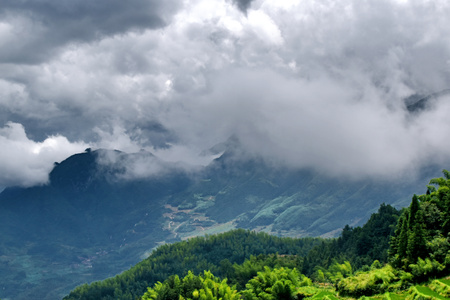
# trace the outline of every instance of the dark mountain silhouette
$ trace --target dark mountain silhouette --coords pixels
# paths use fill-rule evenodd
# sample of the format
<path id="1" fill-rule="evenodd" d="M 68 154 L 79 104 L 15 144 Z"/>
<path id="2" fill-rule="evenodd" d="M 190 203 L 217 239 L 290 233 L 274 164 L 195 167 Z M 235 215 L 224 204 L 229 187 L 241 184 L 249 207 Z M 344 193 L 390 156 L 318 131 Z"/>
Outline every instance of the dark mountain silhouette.
<path id="1" fill-rule="evenodd" d="M 448 95 L 450 95 L 450 89 L 446 89 L 429 95 L 428 96 L 414 95 L 405 100 L 407 110 L 412 113 L 418 113 L 430 107 L 441 97 Z"/>

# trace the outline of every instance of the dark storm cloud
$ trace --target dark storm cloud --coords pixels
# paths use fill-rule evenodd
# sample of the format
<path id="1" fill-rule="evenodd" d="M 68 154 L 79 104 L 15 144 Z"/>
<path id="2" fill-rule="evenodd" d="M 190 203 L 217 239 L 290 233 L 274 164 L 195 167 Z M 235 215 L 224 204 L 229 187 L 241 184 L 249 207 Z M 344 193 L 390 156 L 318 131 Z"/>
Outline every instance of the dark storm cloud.
<path id="1" fill-rule="evenodd" d="M 254 0 L 233 0 L 233 2 L 242 12 L 246 14 L 248 9 L 249 8 L 251 4 Z"/>
<path id="2" fill-rule="evenodd" d="M 68 43 L 89 42 L 110 35 L 125 33 L 130 30 L 156 29 L 167 25 L 173 15 L 179 7 L 180 0 L 168 0 L 164 1 L 152 0 L 132 0 L 128 1 L 114 0 L 101 0 L 97 1 L 81 0 L 42 0 L 38 1 L 28 0 L 19 1 L 13 0 L 3 0 L 0 5 L 0 17 L 3 21 L 4 30 L 7 34 L 7 47 L 1 47 L 0 54 L 0 62 L 7 63 L 35 63 L 43 61 L 52 56 L 59 47 Z"/>
<path id="3" fill-rule="evenodd" d="M 45 182 L 47 169 L 51 166 L 51 154 L 44 160 L 33 152 L 45 141 L 57 155 L 58 149 L 103 148 L 134 152 L 144 149 L 165 160 L 205 164 L 198 154 L 233 135 L 239 138 L 246 152 L 286 166 L 312 168 L 334 176 L 357 177 L 369 176 L 382 177 L 400 174 L 416 166 L 449 161 L 450 140 L 445 138 L 450 130 L 448 95 L 440 95 L 430 107 L 413 116 L 406 109 L 404 99 L 416 94 L 428 95 L 450 88 L 450 2 L 442 0 L 387 0 L 371 1 L 349 0 L 292 0 L 274 1 L 186 0 L 179 8 L 176 2 L 132 2 L 136 7 L 124 7 L 114 0 L 112 9 L 106 1 L 83 5 L 78 2 L 7 2 L 5 8 L 1 8 L 0 43 L 10 47 L 1 47 L 0 88 L 0 147 L 13 151 L 0 154 L 0 168 L 14 172 L 10 162 L 24 162 L 11 180 L 0 178 L 0 185 L 15 183 L 26 185 Z M 40 170 L 31 180 L 28 172 L 22 170 Z M 23 64 L 25 55 L 36 64 Z M 143 16 L 154 16 L 151 20 L 141 21 Z M 129 174 L 146 174 L 138 170 Z M 121 18 L 120 26 L 112 23 Z"/>

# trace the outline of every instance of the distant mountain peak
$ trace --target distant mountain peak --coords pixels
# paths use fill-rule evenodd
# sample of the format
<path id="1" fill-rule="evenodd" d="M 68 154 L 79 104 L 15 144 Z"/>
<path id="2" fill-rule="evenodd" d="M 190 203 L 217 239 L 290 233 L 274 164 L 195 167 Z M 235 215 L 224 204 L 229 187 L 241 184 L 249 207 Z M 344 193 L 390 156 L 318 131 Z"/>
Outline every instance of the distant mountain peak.
<path id="1" fill-rule="evenodd" d="M 59 163 L 55 164 L 55 165 L 49 176 L 50 184 L 54 186 L 64 186 L 71 185 L 76 182 L 79 183 L 81 182 L 86 183 L 93 175 L 95 169 L 96 163 L 96 159 L 98 152 L 90 150 L 82 153 L 75 154 L 71 156 Z"/>
<path id="2" fill-rule="evenodd" d="M 425 96 L 416 94 L 411 96 L 406 99 L 405 100 L 406 107 L 409 112 L 414 113 L 418 113 L 426 109 L 431 106 L 440 98 L 444 96 L 450 95 L 450 89 L 444 89 L 444 90 Z"/>
<path id="3" fill-rule="evenodd" d="M 143 150 L 139 152 L 129 154 L 118 150 L 100 149 L 93 150 L 89 147 L 85 152 L 72 155 L 60 163 L 56 163 L 49 176 L 51 185 L 60 187 L 64 187 L 76 185 L 87 185 L 91 182 L 97 180 L 112 180 L 120 174 L 125 174 L 135 167 L 134 164 L 144 163 L 151 164 L 161 164 L 163 163 L 150 152 Z"/>
<path id="4" fill-rule="evenodd" d="M 239 139 L 236 135 L 232 135 L 225 141 L 217 144 L 208 149 L 203 151 L 200 155 L 202 156 L 217 155 L 222 154 L 226 152 L 234 151 L 239 148 L 241 148 L 241 143 Z"/>

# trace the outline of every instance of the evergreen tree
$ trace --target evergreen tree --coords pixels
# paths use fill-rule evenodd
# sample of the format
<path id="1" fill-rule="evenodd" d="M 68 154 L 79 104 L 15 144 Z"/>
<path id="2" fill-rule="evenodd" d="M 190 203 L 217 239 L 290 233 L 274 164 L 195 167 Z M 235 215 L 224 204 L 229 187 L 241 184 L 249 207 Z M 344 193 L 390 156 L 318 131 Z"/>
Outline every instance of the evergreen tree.
<path id="1" fill-rule="evenodd" d="M 415 224 L 417 211 L 421 208 L 420 207 L 417 195 L 414 194 L 410 207 L 409 222 L 409 226 L 408 226 L 410 230 L 413 228 L 414 224 Z"/>
<path id="2" fill-rule="evenodd" d="M 400 246 L 400 236 L 401 230 L 403 226 L 404 218 L 402 215 L 398 220 L 398 224 L 396 227 L 396 229 L 393 236 L 391 238 L 390 243 L 389 256 L 392 257 L 393 257 L 398 254 L 398 253 Z"/>
<path id="3" fill-rule="evenodd" d="M 397 253 L 401 259 L 402 258 L 406 257 L 407 248 L 408 244 L 408 239 L 409 231 L 408 220 L 407 216 L 402 216 L 402 220 L 399 238 L 398 241 L 398 253 Z"/>
<path id="4" fill-rule="evenodd" d="M 419 257 L 423 259 L 427 256 L 426 245 L 425 231 L 423 227 L 423 218 L 422 213 L 420 210 L 415 214 L 416 222 L 408 233 L 407 255 L 408 261 L 411 263 L 416 263 Z"/>
<path id="5" fill-rule="evenodd" d="M 395 233 L 395 237 L 391 240 L 390 257 L 391 261 L 396 267 L 400 267 L 411 273 L 415 280 L 419 280 L 424 278 L 430 274 L 442 274 L 447 272 L 445 267 L 450 265 L 450 256 L 448 236 L 450 229 L 450 172 L 443 170 L 445 178 L 437 178 L 430 180 L 430 185 L 427 186 L 427 193 L 419 196 L 414 194 L 410 207 L 403 211 L 396 228 Z"/>

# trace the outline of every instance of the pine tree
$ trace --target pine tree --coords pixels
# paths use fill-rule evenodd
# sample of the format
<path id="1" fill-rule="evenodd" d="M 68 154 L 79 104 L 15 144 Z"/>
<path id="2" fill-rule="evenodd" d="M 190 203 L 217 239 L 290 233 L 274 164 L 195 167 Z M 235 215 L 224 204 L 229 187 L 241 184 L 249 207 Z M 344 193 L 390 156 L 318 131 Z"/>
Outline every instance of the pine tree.
<path id="1" fill-rule="evenodd" d="M 405 215 L 400 218 L 403 219 L 398 240 L 398 249 L 397 253 L 400 259 L 400 260 L 406 257 L 406 253 L 408 245 L 408 236 L 409 230 L 408 225 L 409 221 L 407 217 Z"/>
<path id="2" fill-rule="evenodd" d="M 416 263 L 419 257 L 423 259 L 427 256 L 426 245 L 426 239 L 425 232 L 423 224 L 423 213 L 419 210 L 416 214 L 416 221 L 408 235 L 407 254 L 408 261 L 411 263 Z"/>
<path id="3" fill-rule="evenodd" d="M 398 221 L 394 234 L 391 238 L 389 245 L 390 245 L 389 253 L 389 257 L 392 258 L 396 255 L 398 254 L 400 245 L 400 238 L 401 230 L 403 226 L 404 218 L 405 217 L 401 216 Z"/>
<path id="4" fill-rule="evenodd" d="M 411 230 L 415 224 L 417 211 L 421 208 L 420 207 L 417 195 L 415 193 L 414 195 L 410 206 L 409 223 L 409 229 Z"/>

